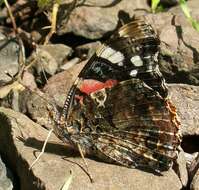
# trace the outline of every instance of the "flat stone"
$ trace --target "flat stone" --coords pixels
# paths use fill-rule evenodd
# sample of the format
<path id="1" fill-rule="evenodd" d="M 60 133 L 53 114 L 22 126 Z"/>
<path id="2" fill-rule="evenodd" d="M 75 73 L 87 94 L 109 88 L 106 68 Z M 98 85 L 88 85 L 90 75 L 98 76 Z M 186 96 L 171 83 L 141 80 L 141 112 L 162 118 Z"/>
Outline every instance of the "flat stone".
<path id="1" fill-rule="evenodd" d="M 101 162 L 86 158 L 91 173 L 94 179 L 94 183 L 90 183 L 88 176 L 85 173 L 76 163 L 83 165 L 83 163 L 78 153 L 73 151 L 69 146 L 61 144 L 59 140 L 52 134 L 51 136 L 45 152 L 37 163 L 33 166 L 32 170 L 28 170 L 29 167 L 35 159 L 34 152 L 37 156 L 39 153 L 34 151 L 40 151 L 44 141 L 48 133 L 48 131 L 32 121 L 22 114 L 0 107 L 0 141 L 4 143 L 0 143 L 0 151 L 3 152 L 7 159 L 15 170 L 20 180 L 21 190 L 41 190 L 55 190 L 60 189 L 70 176 L 70 170 L 73 174 L 72 181 L 70 185 L 70 190 L 96 190 L 102 189 L 105 190 L 111 189 L 118 190 L 128 189 L 141 190 L 139 189 L 146 190 L 150 189 L 157 190 L 161 189 L 168 190 L 178 190 L 182 188 L 180 180 L 172 169 L 162 173 L 161 176 L 135 169 L 131 169 L 120 166 Z"/>
<path id="2" fill-rule="evenodd" d="M 67 59 L 72 53 L 72 48 L 71 48 L 68 46 L 61 44 L 52 44 L 48 45 L 42 45 L 38 46 L 35 52 L 33 53 L 29 59 L 29 63 L 34 62 L 33 66 L 36 68 L 38 74 L 39 73 L 45 70 L 48 74 L 52 75 L 55 74 L 55 73 L 61 65 L 65 64 L 64 63 Z"/>
<path id="3" fill-rule="evenodd" d="M 72 3 L 67 3 L 60 6 L 60 22 L 58 22 L 58 27 L 57 32 L 60 36 L 66 33 L 72 32 L 76 35 L 82 36 L 86 38 L 92 39 L 96 39 L 101 38 L 104 34 L 113 30 L 116 28 L 118 19 L 118 13 L 122 10 L 128 13 L 132 16 L 135 12 L 138 13 L 138 10 L 149 10 L 149 6 L 148 6 L 146 1 L 142 0 L 136 0 L 132 3 L 129 3 L 129 0 L 115 1 L 111 0 L 103 1 L 86 1 L 84 5 L 78 6 L 72 10 L 70 14 L 69 19 L 65 19 L 68 12 L 69 7 L 72 7 Z M 87 2 L 95 6 L 86 6 Z M 143 13 L 145 11 L 139 11 Z"/>
<path id="4" fill-rule="evenodd" d="M 195 174 L 195 176 L 194 176 L 190 186 L 190 190 L 199 190 L 199 168 Z"/>
<path id="5" fill-rule="evenodd" d="M 18 64 L 19 56 L 19 52 L 20 50 L 19 45 L 16 40 L 17 39 L 10 39 L 6 38 L 1 40 L 0 41 L 0 78 L 0 85 L 4 85 L 12 80 L 13 79 L 6 74 L 7 73 L 9 73 L 9 75 L 13 76 L 18 72 L 18 68 L 19 62 Z"/>
<path id="6" fill-rule="evenodd" d="M 199 135 L 199 114 L 198 116 L 199 110 L 199 96 L 198 98 L 199 91 L 199 87 L 197 86 L 182 84 L 170 84 L 169 87 L 169 91 L 171 98 L 172 102 L 173 102 L 177 109 L 177 112 L 181 121 L 181 131 L 183 136 L 198 135 Z"/>

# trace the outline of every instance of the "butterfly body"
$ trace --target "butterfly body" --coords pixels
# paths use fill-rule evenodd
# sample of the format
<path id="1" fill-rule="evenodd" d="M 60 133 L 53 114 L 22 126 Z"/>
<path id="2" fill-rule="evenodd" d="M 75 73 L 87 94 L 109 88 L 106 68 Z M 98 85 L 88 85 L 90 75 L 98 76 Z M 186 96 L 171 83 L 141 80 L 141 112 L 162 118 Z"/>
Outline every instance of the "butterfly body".
<path id="1" fill-rule="evenodd" d="M 55 128 L 58 137 L 64 141 L 68 141 L 76 147 L 80 146 L 84 153 L 96 156 L 105 161 L 111 161 L 129 167 L 142 167 L 160 171 L 168 169 L 177 156 L 177 148 L 180 142 L 179 133 L 179 124 L 176 113 L 175 108 L 167 98 L 168 92 L 163 78 L 159 70 L 157 57 L 160 43 L 151 26 L 147 24 L 142 20 L 136 20 L 126 25 L 122 26 L 114 36 L 97 50 L 96 54 L 91 58 L 81 72 L 68 94 L 62 113 L 56 117 Z"/>

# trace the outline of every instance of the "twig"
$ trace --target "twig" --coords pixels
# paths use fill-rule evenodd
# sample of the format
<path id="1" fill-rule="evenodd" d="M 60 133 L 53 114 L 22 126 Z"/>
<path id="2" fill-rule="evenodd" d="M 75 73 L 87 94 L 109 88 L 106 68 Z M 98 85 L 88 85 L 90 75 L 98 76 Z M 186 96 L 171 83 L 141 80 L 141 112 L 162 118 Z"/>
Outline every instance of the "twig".
<path id="1" fill-rule="evenodd" d="M 42 150 L 39 155 L 31 165 L 29 168 L 29 170 L 32 169 L 32 168 L 36 163 L 42 155 L 44 153 L 46 145 L 50 136 L 53 131 L 53 129 L 51 129 L 48 134 L 47 138 L 46 138 L 42 148 Z"/>
<path id="2" fill-rule="evenodd" d="M 81 148 L 80 144 L 77 144 L 78 148 L 79 151 L 85 165 L 87 170 L 87 173 L 91 182 L 92 183 L 93 183 L 93 179 L 92 176 L 89 171 L 88 165 L 86 161 L 83 153 Z"/>
<path id="3" fill-rule="evenodd" d="M 53 6 L 52 14 L 51 23 L 51 29 L 47 36 L 46 36 L 44 44 L 45 46 L 47 44 L 52 36 L 56 31 L 56 25 L 57 19 L 57 15 L 59 7 L 59 3 L 54 3 Z"/>
<path id="4" fill-rule="evenodd" d="M 13 27 L 15 34 L 18 34 L 18 31 L 14 16 L 13 15 L 9 4 L 7 0 L 4 0 L 4 2 L 8 11 L 9 15 L 10 16 Z"/>
<path id="5" fill-rule="evenodd" d="M 63 157 L 63 159 L 73 164 L 75 164 L 82 169 L 83 173 L 84 171 L 85 173 L 89 178 L 92 183 L 94 182 L 93 179 L 92 177 L 91 179 L 91 176 L 85 168 L 80 164 L 74 161 L 70 160 L 65 157 Z"/>

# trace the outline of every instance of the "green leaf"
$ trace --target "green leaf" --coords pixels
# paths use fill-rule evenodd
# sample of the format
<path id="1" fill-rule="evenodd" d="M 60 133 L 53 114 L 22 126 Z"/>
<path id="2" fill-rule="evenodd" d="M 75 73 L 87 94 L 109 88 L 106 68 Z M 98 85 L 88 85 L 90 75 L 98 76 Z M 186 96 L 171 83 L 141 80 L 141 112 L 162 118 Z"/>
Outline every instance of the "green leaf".
<path id="1" fill-rule="evenodd" d="M 180 3 L 181 9 L 182 9 L 185 15 L 189 20 L 191 17 L 190 11 L 187 5 L 185 0 L 181 0 L 179 1 Z"/>
<path id="2" fill-rule="evenodd" d="M 38 2 L 37 3 L 39 8 L 43 8 L 49 5 L 52 0 L 38 0 Z"/>
<path id="3" fill-rule="evenodd" d="M 191 23 L 193 28 L 197 31 L 199 32 L 199 23 L 193 18 L 192 17 L 190 13 L 190 11 L 185 0 L 180 0 L 179 2 L 182 10 L 190 23 Z"/>
<path id="4" fill-rule="evenodd" d="M 192 23 L 192 25 L 195 30 L 199 32 L 199 23 L 195 20 L 193 18 Z"/>
<path id="5" fill-rule="evenodd" d="M 152 0 L 151 5 L 152 12 L 155 13 L 157 8 L 160 1 L 161 0 Z"/>
<path id="6" fill-rule="evenodd" d="M 1 7 L 4 2 L 4 0 L 0 0 L 0 5 Z"/>

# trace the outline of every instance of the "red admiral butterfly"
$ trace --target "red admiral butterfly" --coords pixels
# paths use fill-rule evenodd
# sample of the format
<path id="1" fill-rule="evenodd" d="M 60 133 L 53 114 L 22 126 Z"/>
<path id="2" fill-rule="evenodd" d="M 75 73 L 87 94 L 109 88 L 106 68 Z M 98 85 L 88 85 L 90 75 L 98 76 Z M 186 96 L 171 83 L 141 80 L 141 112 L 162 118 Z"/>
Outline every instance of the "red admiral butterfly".
<path id="1" fill-rule="evenodd" d="M 179 122 L 177 118 L 176 110 L 167 97 L 168 91 L 163 77 L 159 70 L 158 63 L 158 57 L 160 41 L 151 26 L 142 19 L 135 19 L 135 20 L 123 26 L 106 42 L 100 47 L 88 62 L 71 88 L 67 96 L 63 110 L 60 115 L 56 109 L 53 117 L 56 135 L 65 142 L 68 142 L 78 148 L 80 146 L 85 154 L 94 155 L 103 160 L 117 163 L 129 167 L 135 167 L 148 168 L 157 171 L 167 170 L 171 165 L 173 160 L 177 157 L 177 148 L 180 142 L 179 131 Z"/>

